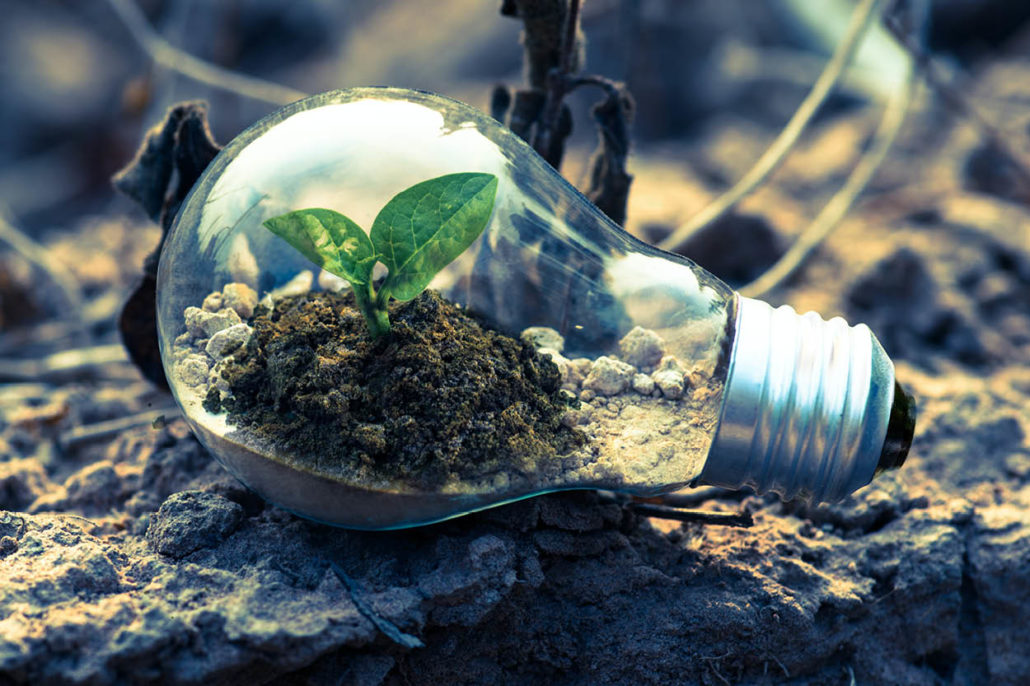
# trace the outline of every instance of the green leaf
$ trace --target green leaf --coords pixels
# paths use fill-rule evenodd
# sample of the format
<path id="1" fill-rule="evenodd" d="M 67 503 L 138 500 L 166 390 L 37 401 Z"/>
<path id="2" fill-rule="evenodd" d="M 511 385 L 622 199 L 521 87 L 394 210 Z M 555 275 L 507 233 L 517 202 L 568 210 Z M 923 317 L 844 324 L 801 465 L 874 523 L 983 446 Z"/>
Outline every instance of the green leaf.
<path id="1" fill-rule="evenodd" d="M 382 295 L 389 295 L 400 301 L 410 300 L 424 290 L 435 275 L 465 250 L 484 230 L 493 209 L 498 182 L 495 175 L 481 173 L 459 173 L 434 178 L 417 184 L 399 193 L 380 211 L 371 228 L 370 235 L 379 260 L 388 267 L 389 273 L 380 291 Z"/>
<path id="2" fill-rule="evenodd" d="M 365 231 L 347 217 L 332 210 L 317 208 L 310 208 L 291 212 L 266 220 L 264 226 L 287 242 L 315 264 L 357 285 L 369 284 L 372 270 L 377 258 L 373 245 Z"/>

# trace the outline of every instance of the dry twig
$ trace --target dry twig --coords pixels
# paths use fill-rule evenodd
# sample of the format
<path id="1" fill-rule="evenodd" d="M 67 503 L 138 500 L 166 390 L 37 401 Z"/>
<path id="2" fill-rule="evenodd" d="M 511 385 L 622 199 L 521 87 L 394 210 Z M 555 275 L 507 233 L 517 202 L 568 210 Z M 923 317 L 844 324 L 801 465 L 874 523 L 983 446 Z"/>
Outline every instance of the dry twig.
<path id="1" fill-rule="evenodd" d="M 841 189 L 833 196 L 785 254 L 771 267 L 751 283 L 739 289 L 740 294 L 746 297 L 758 298 L 775 288 L 796 271 L 830 233 L 836 228 L 872 178 L 889 151 L 905 119 L 915 86 L 914 71 L 910 70 L 908 77 L 898 88 L 889 101 L 868 150 L 864 153 Z"/>
<path id="2" fill-rule="evenodd" d="M 876 0 L 862 0 L 853 12 L 844 37 L 811 90 L 774 142 L 737 184 L 695 215 L 658 244 L 660 248 L 673 251 L 681 249 L 689 237 L 701 228 L 715 222 L 760 185 L 783 161 L 822 104 L 833 90 L 838 80 L 855 53 L 880 1 Z"/>
<path id="3" fill-rule="evenodd" d="M 307 93 L 266 80 L 241 74 L 200 59 L 171 45 L 151 27 L 142 11 L 132 0 L 107 0 L 109 4 L 136 42 L 156 63 L 209 86 L 231 92 L 241 96 L 278 105 L 284 105 L 306 97 Z"/>
<path id="4" fill-rule="evenodd" d="M 747 528 L 753 526 L 753 518 L 749 512 L 742 510 L 738 512 L 721 512 L 704 510 L 688 509 L 681 506 L 660 503 L 674 503 L 674 500 L 667 500 L 670 494 L 653 498 L 636 498 L 610 492 L 603 491 L 598 494 L 600 502 L 620 505 L 636 514 L 648 517 L 700 524 L 733 526 Z"/>
<path id="5" fill-rule="evenodd" d="M 163 419 L 172 419 L 179 416 L 178 408 L 170 406 L 166 408 L 152 410 L 129 416 L 91 424 L 74 427 L 61 433 L 57 440 L 62 449 L 67 449 L 77 444 L 87 442 L 106 439 L 138 426 L 151 425 Z"/>
<path id="6" fill-rule="evenodd" d="M 753 519 L 750 513 L 744 511 L 737 513 L 732 513 L 682 509 L 646 503 L 631 502 L 626 505 L 634 513 L 645 516 L 684 522 L 711 525 L 721 525 L 747 528 L 753 526 Z"/>

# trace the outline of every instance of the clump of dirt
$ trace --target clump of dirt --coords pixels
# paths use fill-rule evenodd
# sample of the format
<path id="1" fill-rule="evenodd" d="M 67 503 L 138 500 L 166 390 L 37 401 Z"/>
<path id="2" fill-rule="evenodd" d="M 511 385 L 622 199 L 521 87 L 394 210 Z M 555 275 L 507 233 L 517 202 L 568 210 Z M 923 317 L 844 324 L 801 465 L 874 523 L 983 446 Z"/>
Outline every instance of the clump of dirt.
<path id="1" fill-rule="evenodd" d="M 562 391 L 559 367 L 528 344 L 484 327 L 460 309 L 429 290 L 410 302 L 391 305 L 392 333 L 373 341 L 350 291 L 342 293 L 315 292 L 276 301 L 272 307 L 258 307 L 250 323 L 254 331 L 244 348 L 226 361 L 222 374 L 232 393 L 224 395 L 212 387 L 203 405 L 210 413 L 227 412 L 229 423 L 258 435 L 286 459 L 329 476 L 370 481 L 397 480 L 420 489 L 437 489 L 452 479 L 470 480 L 529 467 L 542 460 L 557 459 L 585 443 L 584 434 L 561 423 L 564 413 L 578 402 Z"/>

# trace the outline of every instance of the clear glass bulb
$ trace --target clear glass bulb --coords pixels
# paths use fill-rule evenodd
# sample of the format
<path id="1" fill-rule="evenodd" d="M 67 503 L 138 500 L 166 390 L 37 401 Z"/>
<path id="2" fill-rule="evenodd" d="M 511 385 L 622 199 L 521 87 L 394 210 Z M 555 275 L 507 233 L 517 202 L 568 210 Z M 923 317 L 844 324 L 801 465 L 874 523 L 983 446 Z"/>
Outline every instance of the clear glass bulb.
<path id="1" fill-rule="evenodd" d="M 895 387 L 892 365 L 866 327 L 852 327 L 740 297 L 718 279 L 684 258 L 648 246 L 617 227 L 508 129 L 465 104 L 431 94 L 402 89 L 366 88 L 321 94 L 287 106 L 250 127 L 224 149 L 197 183 L 166 239 L 158 277 L 158 313 L 163 361 L 171 387 L 196 435 L 233 474 L 263 497 L 303 516 L 348 527 L 383 530 L 427 523 L 547 492 L 588 487 L 648 496 L 699 483 L 772 490 L 788 498 L 839 499 L 869 481 L 876 470 L 901 465 L 912 437 L 911 401 Z M 433 278 L 429 288 L 491 332 L 532 342 L 537 351 L 524 369 L 550 370 L 538 360 L 550 357 L 561 376 L 542 381 L 551 431 L 570 440 L 554 443 L 541 426 L 505 435 L 507 448 L 530 436 L 551 447 L 508 463 L 462 464 L 451 472 L 432 465 L 434 479 L 399 473 L 387 459 L 424 449 L 413 437 L 435 431 L 408 416 L 382 421 L 409 421 L 412 440 L 384 446 L 379 457 L 338 448 L 341 428 L 379 386 L 330 390 L 304 407 L 326 405 L 325 413 L 300 417 L 287 394 L 296 376 L 345 359 L 349 353 L 322 339 L 303 355 L 285 311 L 289 303 L 311 302 L 315 328 L 338 316 L 346 282 L 314 265 L 262 224 L 266 220 L 300 208 L 332 208 L 368 230 L 380 209 L 398 192 L 427 179 L 462 172 L 490 173 L 499 179 L 492 214 L 480 238 Z M 487 440 L 506 412 L 493 406 L 484 424 L 475 418 L 449 440 Z M 260 366 L 257 387 L 234 386 L 225 370 L 243 359 Z M 265 397 L 265 406 L 249 401 L 246 421 L 224 407 L 243 394 Z M 399 363 L 383 373 L 402 383 L 422 372 Z M 253 357 L 255 332 L 266 332 L 261 357 Z M 284 331 L 292 337 L 286 351 L 270 352 Z M 360 432 L 380 432 L 378 425 L 357 422 Z M 395 353 L 387 342 L 377 354 L 388 356 Z"/>

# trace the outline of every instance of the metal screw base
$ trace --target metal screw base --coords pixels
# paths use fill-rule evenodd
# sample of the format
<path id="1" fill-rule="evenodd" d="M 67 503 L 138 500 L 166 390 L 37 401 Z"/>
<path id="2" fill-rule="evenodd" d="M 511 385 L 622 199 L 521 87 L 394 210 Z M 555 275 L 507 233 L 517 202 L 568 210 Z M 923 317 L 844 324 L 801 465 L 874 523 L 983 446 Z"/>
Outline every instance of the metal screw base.
<path id="1" fill-rule="evenodd" d="M 915 412 L 905 392 L 896 395 L 893 365 L 867 326 L 850 326 L 840 317 L 825 321 L 814 313 L 799 315 L 788 305 L 775 309 L 764 302 L 738 296 L 736 330 L 718 430 L 698 482 L 730 488 L 749 486 L 760 492 L 772 491 L 789 500 L 838 501 L 871 481 L 878 469 L 900 467 L 911 441 Z"/>

